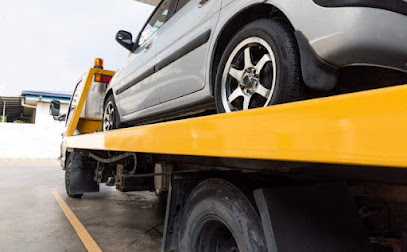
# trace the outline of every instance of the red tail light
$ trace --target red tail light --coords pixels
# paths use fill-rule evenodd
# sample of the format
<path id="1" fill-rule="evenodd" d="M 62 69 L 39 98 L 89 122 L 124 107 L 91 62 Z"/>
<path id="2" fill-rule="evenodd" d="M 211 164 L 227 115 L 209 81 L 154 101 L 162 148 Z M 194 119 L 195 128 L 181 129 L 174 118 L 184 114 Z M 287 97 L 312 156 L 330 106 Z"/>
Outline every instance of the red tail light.
<path id="1" fill-rule="evenodd" d="M 102 75 L 101 78 L 101 82 L 104 83 L 110 83 L 110 82 L 112 78 L 112 76 L 108 75 Z"/>
<path id="2" fill-rule="evenodd" d="M 97 82 L 106 83 L 110 83 L 110 82 L 112 78 L 112 76 L 108 75 L 99 74 L 95 74 L 94 81 Z"/>

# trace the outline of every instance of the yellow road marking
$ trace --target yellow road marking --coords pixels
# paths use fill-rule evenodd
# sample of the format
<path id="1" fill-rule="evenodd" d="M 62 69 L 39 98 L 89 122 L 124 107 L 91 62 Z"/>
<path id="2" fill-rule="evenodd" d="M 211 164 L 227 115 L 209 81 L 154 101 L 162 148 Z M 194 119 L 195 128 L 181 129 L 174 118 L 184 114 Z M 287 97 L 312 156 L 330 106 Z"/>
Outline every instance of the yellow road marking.
<path id="1" fill-rule="evenodd" d="M 71 224 L 84 245 L 87 250 L 91 252 L 100 252 L 102 251 L 92 237 L 88 232 L 83 225 L 69 207 L 59 194 L 56 191 L 52 192 L 52 193 L 58 203 L 60 207 Z"/>

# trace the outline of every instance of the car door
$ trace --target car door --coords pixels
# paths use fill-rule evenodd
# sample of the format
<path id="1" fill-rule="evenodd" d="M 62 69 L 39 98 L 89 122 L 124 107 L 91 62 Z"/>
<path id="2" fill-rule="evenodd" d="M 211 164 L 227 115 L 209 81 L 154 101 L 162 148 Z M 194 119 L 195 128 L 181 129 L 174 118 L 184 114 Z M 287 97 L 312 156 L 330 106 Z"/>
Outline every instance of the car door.
<path id="1" fill-rule="evenodd" d="M 167 22 L 158 32 L 157 49 L 156 81 L 161 104 L 163 103 L 197 91 L 203 88 L 206 82 L 205 77 L 209 40 L 217 22 L 221 5 L 221 0 L 178 0 L 174 15 Z"/>
<path id="2" fill-rule="evenodd" d="M 140 35 L 136 42 L 136 49 L 129 57 L 122 68 L 118 71 L 121 79 L 120 83 L 115 90 L 116 94 L 116 102 L 123 117 L 140 110 L 159 104 L 159 97 L 156 87 L 154 72 L 156 61 L 155 59 L 156 53 L 157 32 L 167 19 L 171 4 L 175 0 L 163 0 L 155 10 L 146 24 L 140 33 Z"/>

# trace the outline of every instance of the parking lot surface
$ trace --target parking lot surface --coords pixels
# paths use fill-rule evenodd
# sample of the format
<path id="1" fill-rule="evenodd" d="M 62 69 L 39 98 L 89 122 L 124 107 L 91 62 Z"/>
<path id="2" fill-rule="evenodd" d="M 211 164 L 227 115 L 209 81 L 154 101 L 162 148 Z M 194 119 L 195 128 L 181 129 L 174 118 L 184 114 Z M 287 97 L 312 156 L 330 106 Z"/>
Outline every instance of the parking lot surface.
<path id="1" fill-rule="evenodd" d="M 136 192 L 122 193 L 111 187 L 101 186 L 101 193 L 87 194 L 81 199 L 72 199 L 66 195 L 64 185 L 64 174 L 56 160 L 45 162 L 32 161 L 26 162 L 5 162 L 0 159 L 0 176 L 3 180 L 0 184 L 0 237 L 1 251 L 86 251 L 85 247 L 75 230 L 61 209 L 53 194 L 58 193 L 92 237 L 102 251 L 160 251 L 165 209 L 153 192 Z"/>

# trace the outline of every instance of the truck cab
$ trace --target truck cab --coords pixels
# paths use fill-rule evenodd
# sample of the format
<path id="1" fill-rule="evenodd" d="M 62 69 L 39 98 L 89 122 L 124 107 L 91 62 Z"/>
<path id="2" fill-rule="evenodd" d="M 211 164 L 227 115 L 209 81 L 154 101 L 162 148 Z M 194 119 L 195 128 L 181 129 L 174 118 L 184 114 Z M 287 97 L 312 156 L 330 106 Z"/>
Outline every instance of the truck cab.
<path id="1" fill-rule="evenodd" d="M 77 126 L 74 130 L 73 135 L 76 135 L 88 133 L 98 132 L 102 131 L 103 106 L 105 94 L 112 76 L 100 74 L 96 74 L 93 79 L 87 93 L 87 97 L 83 105 Z M 76 83 L 74 91 L 70 101 L 67 113 L 60 115 L 60 102 L 56 100 L 53 100 L 50 105 L 50 113 L 54 118 L 54 120 L 65 121 L 65 129 L 61 136 L 65 137 L 70 124 L 73 118 L 75 108 L 79 105 L 80 99 L 85 88 L 85 84 L 90 72 L 85 72 Z M 61 166 L 65 168 L 66 149 L 61 143 Z M 97 58 L 94 63 L 94 68 L 99 69 L 103 69 L 103 59 Z"/>

